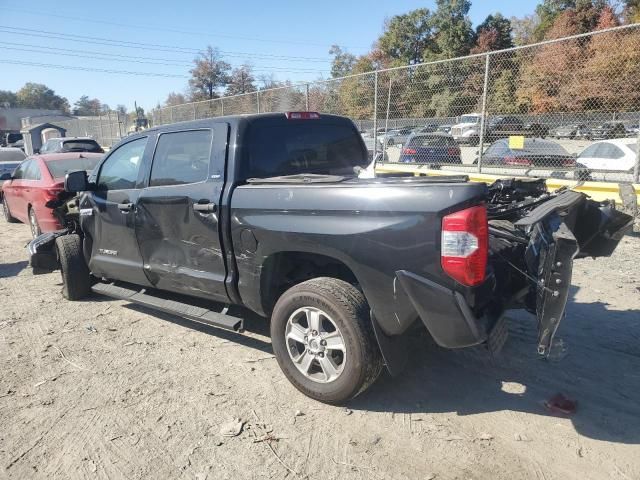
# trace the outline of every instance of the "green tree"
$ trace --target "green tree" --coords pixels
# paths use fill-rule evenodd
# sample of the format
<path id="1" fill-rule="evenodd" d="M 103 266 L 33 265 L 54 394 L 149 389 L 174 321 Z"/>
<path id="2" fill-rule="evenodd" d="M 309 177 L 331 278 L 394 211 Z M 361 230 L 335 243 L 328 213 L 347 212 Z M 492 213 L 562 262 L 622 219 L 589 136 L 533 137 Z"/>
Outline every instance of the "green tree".
<path id="1" fill-rule="evenodd" d="M 66 112 L 69 111 L 69 103 L 66 98 L 56 95 L 54 91 L 45 85 L 36 83 L 28 82 L 16 93 L 17 102 L 19 107 L 27 108 L 48 109 L 61 110 Z"/>
<path id="2" fill-rule="evenodd" d="M 96 98 L 90 99 L 87 95 L 83 95 L 74 103 L 73 114 L 80 116 L 90 116 L 97 115 L 103 111 L 103 104 Z"/>
<path id="3" fill-rule="evenodd" d="M 17 107 L 18 101 L 16 93 L 8 90 L 0 90 L 0 108 L 6 106 L 14 108 Z"/>
<path id="4" fill-rule="evenodd" d="M 434 50 L 434 26 L 433 15 L 427 8 L 420 8 L 404 14 L 394 16 L 385 22 L 384 32 L 377 41 L 377 45 L 381 52 L 388 57 L 398 65 L 420 63 L 423 59 L 424 52 Z"/>
<path id="5" fill-rule="evenodd" d="M 575 15 L 576 33 L 585 33 L 594 29 L 598 22 L 600 13 L 604 7 L 608 5 L 607 0 L 543 0 L 543 2 L 536 7 L 536 13 L 539 18 L 539 22 L 535 30 L 535 39 L 538 41 L 548 38 L 548 34 L 558 17 L 565 12 L 572 11 Z"/>
<path id="6" fill-rule="evenodd" d="M 350 74 L 357 60 L 356 56 L 343 50 L 339 45 L 332 45 L 328 53 L 334 57 L 331 64 L 331 75 L 333 78 L 342 77 Z"/>
<path id="7" fill-rule="evenodd" d="M 627 23 L 636 23 L 640 22 L 640 0 L 623 0 L 623 15 Z"/>
<path id="8" fill-rule="evenodd" d="M 231 67 L 228 63 L 222 60 L 218 49 L 209 46 L 193 60 L 194 68 L 190 70 L 191 77 L 189 80 L 192 100 L 212 99 L 218 97 L 217 90 L 227 84 L 228 78 L 228 73 Z"/>
<path id="9" fill-rule="evenodd" d="M 255 85 L 255 79 L 252 67 L 248 63 L 234 69 L 229 76 L 225 94 L 229 96 L 255 92 L 257 89 Z"/>
<path id="10" fill-rule="evenodd" d="M 433 18 L 433 24 L 436 29 L 436 54 L 435 58 L 427 53 L 426 60 L 440 58 L 453 58 L 466 55 L 468 54 L 474 42 L 475 38 L 474 32 L 468 14 L 471 4 L 470 0 L 436 0 L 437 8 Z"/>
<path id="11" fill-rule="evenodd" d="M 514 46 L 512 36 L 513 32 L 510 20 L 498 13 L 494 15 L 488 15 L 486 19 L 476 28 L 476 43 L 474 48 L 480 47 L 480 51 L 483 52 L 510 48 Z M 476 54 L 481 52 L 472 52 Z"/>

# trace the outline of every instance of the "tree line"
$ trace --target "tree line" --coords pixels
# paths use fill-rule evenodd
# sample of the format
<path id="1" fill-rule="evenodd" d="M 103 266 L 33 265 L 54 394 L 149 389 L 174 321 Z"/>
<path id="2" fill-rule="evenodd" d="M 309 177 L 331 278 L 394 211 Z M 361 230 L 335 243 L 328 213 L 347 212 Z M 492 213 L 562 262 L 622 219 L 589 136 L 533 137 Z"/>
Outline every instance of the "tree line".
<path id="1" fill-rule="evenodd" d="M 613 4 L 606 0 L 543 0 L 532 15 L 508 19 L 499 13 L 491 14 L 473 30 L 467 15 L 471 6 L 470 0 L 437 0 L 435 11 L 423 8 L 389 18 L 385 23 L 383 32 L 367 54 L 356 56 L 335 45 L 329 51 L 333 57 L 331 73 L 333 78 L 490 52 L 603 29 L 640 21 L 640 0 L 629 0 Z M 490 57 L 487 105 L 490 113 L 533 113 L 614 110 L 640 110 L 640 91 L 633 85 L 640 72 L 640 28 L 530 48 L 506 52 Z M 379 74 L 379 99 L 390 99 L 390 117 L 454 116 L 479 110 L 484 86 L 485 56 L 453 62 L 438 63 Z M 314 103 L 356 118 L 370 118 L 373 113 L 373 90 L 369 76 L 356 76 L 325 87 L 313 87 Z"/>
<path id="2" fill-rule="evenodd" d="M 103 114 L 111 110 L 108 104 L 102 102 L 98 99 L 83 95 L 71 106 L 69 100 L 65 97 L 56 94 L 54 90 L 43 84 L 31 82 L 27 82 L 24 86 L 15 92 L 8 90 L 0 90 L 0 107 L 15 108 L 26 108 L 52 110 L 58 110 L 64 113 L 68 113 L 79 116 L 94 116 Z M 123 105 L 118 105 L 115 110 L 122 114 L 127 114 L 127 108 Z"/>

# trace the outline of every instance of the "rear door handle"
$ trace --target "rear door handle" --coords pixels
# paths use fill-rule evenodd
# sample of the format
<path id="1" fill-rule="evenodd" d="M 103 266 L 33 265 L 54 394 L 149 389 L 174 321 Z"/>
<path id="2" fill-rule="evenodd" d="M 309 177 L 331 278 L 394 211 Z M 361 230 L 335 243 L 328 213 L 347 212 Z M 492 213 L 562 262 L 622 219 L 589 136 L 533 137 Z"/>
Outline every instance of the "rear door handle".
<path id="1" fill-rule="evenodd" d="M 123 212 L 128 212 L 132 210 L 133 208 L 133 203 L 121 203 L 117 205 L 119 210 Z"/>
<path id="2" fill-rule="evenodd" d="M 195 203 L 193 206 L 194 211 L 198 212 L 207 213 L 211 213 L 216 211 L 216 204 L 211 202 L 212 203 Z"/>

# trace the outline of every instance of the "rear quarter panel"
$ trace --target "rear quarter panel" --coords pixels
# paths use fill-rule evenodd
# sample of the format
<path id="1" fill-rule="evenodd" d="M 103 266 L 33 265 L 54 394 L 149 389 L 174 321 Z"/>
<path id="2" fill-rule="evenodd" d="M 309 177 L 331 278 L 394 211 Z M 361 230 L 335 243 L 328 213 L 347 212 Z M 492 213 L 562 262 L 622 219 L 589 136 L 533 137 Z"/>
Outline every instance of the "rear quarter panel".
<path id="1" fill-rule="evenodd" d="M 253 310 L 264 313 L 260 295 L 262 270 L 264 263 L 271 255 L 281 252 L 308 252 L 327 256 L 343 262 L 355 275 L 380 325 L 387 334 L 401 334 L 417 317 L 396 280 L 395 271 L 407 270 L 452 286 L 451 280 L 443 276 L 440 267 L 440 232 L 442 215 L 478 202 L 487 188 L 482 184 L 462 183 L 419 185 L 405 184 L 384 185 L 373 183 L 359 185 L 246 185 L 234 189 L 231 204 L 231 232 L 238 273 L 238 289 L 243 303 Z M 248 229 L 257 241 L 256 247 L 247 249 L 242 239 Z"/>

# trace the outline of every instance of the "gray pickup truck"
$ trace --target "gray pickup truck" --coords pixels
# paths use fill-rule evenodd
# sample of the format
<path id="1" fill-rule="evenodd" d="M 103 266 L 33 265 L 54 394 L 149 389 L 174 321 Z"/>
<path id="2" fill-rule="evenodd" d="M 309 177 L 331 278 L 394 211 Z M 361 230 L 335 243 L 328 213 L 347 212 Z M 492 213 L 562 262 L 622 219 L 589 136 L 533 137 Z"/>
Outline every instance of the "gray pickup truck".
<path id="1" fill-rule="evenodd" d="M 523 307 L 535 315 L 539 327 L 538 352 L 546 356 L 565 310 L 574 257 L 609 255 L 631 224 L 631 217 L 616 211 L 612 204 L 592 202 L 584 195 L 570 190 L 548 193 L 542 181 L 503 180 L 488 186 L 461 177 L 359 178 L 358 174 L 369 165 L 366 147 L 350 119 L 308 111 L 218 118 L 161 126 L 127 137 L 107 154 L 93 173 L 71 172 L 66 177 L 66 195 L 48 206 L 62 212 L 67 228 L 35 238 L 28 247 L 34 272 L 61 270 L 64 297 L 74 301 L 96 292 L 218 327 L 243 331 L 242 315 L 230 314 L 238 305 L 269 319 L 273 349 L 281 369 L 294 386 L 311 398 L 330 403 L 343 403 L 371 386 L 385 365 L 393 375 L 401 371 L 406 361 L 406 339 L 425 327 L 438 344 L 449 349 L 484 344 L 497 351 L 506 340 L 505 310 Z"/>

